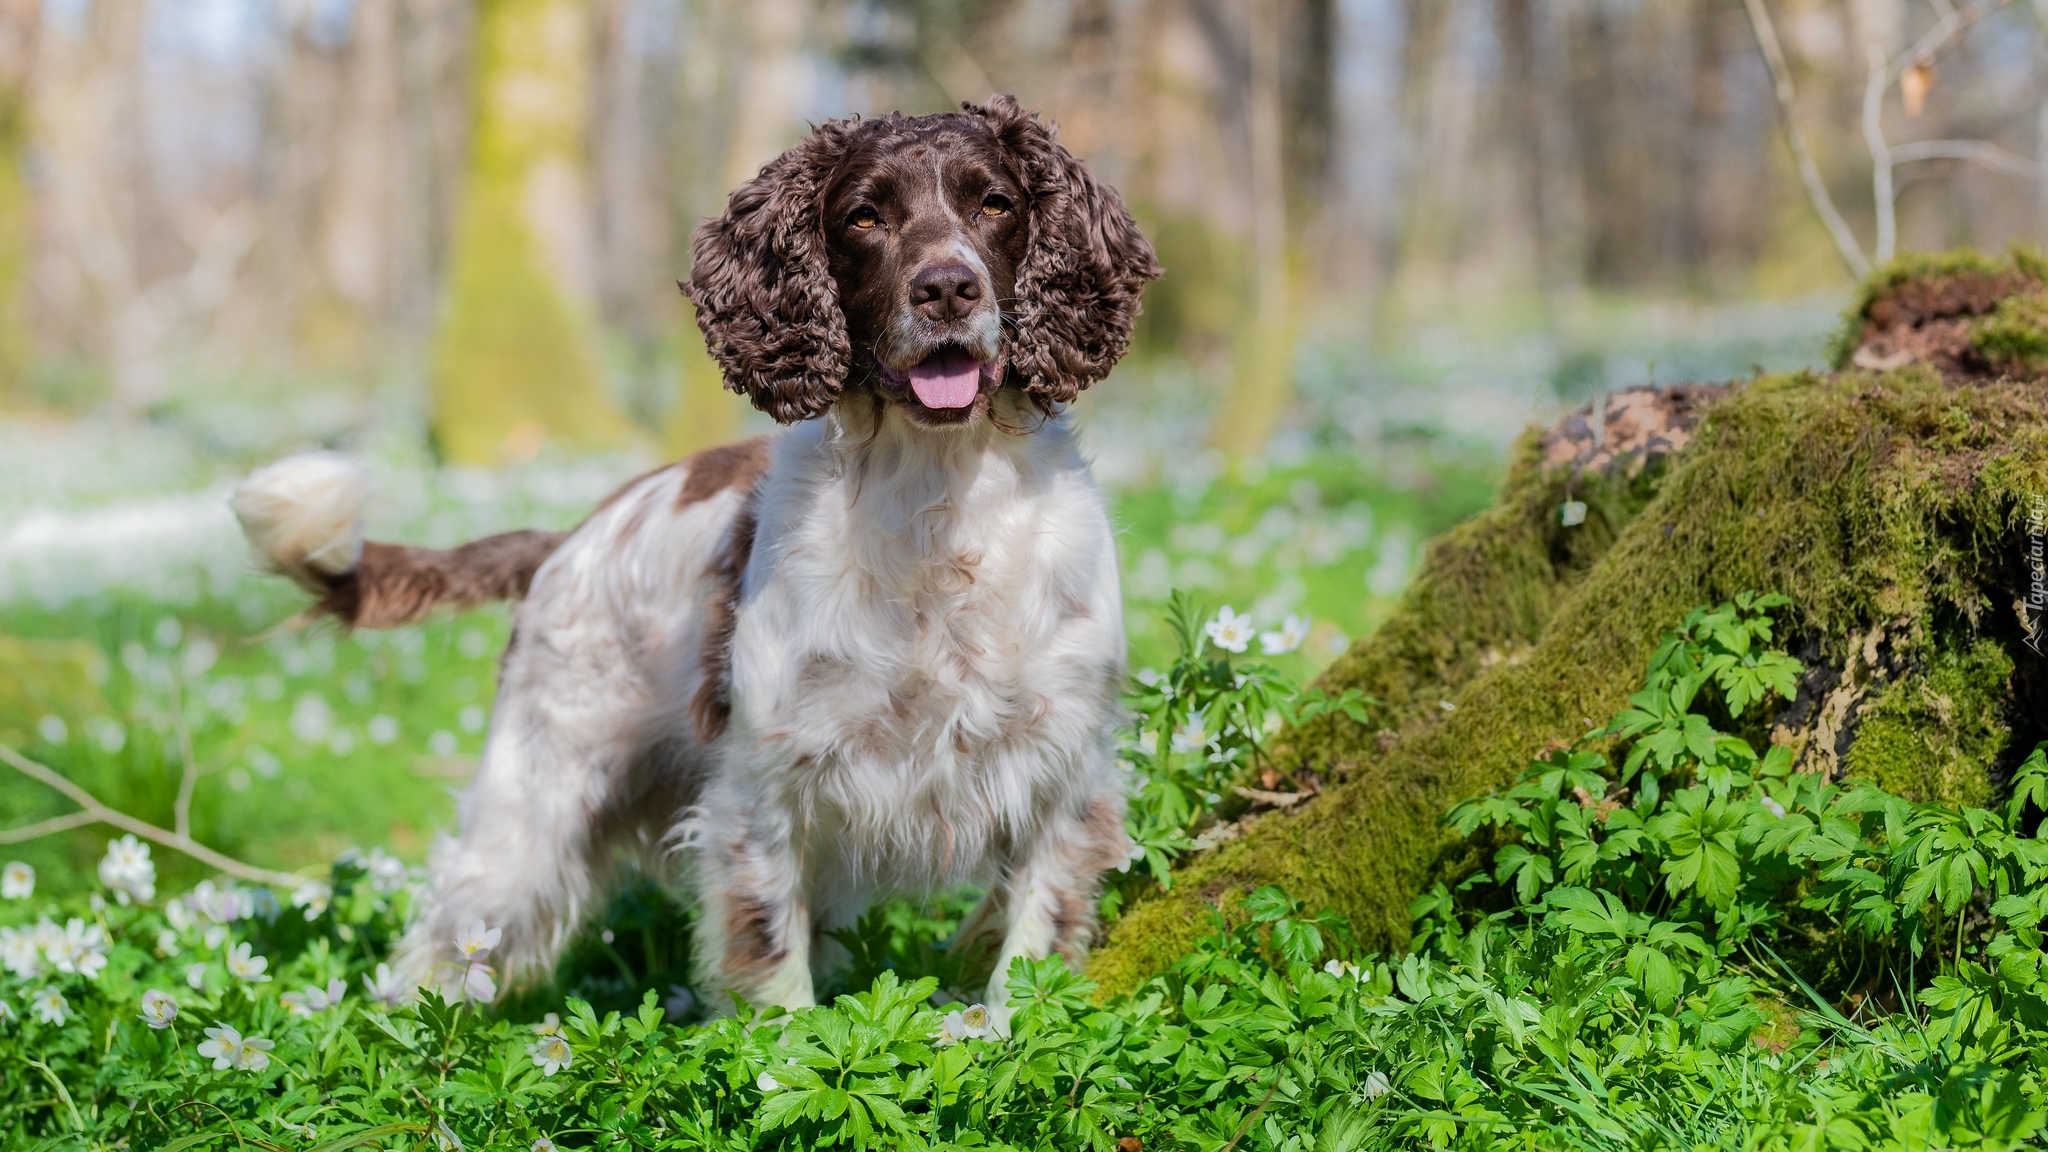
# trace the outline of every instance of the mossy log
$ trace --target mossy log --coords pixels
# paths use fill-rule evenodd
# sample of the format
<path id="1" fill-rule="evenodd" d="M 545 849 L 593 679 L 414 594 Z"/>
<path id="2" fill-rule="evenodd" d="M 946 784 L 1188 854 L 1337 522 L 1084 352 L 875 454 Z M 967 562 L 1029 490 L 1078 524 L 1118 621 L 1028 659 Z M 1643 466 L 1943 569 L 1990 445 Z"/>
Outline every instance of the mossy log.
<path id="1" fill-rule="evenodd" d="M 2039 605 L 2029 607 L 2030 549 L 2048 493 L 2048 269 L 2019 251 L 2002 262 L 1965 254 L 1892 267 L 1874 277 L 1833 346 L 1835 371 L 1766 375 L 1729 385 L 1630 390 L 1521 440 L 1495 506 L 1437 539 L 1395 613 L 1324 672 L 1326 689 L 1356 688 L 1384 702 L 1370 727 L 1339 717 L 1278 736 L 1279 756 L 1328 782 L 1313 801 L 1246 818 L 1219 847 L 1184 861 L 1170 889 L 1136 900 L 1112 926 L 1090 969 L 1108 991 L 1127 989 L 1167 966 L 1248 890 L 1265 883 L 1349 917 L 1368 951 L 1403 947 L 1415 896 L 1478 862 L 1440 820 L 1451 802 L 1507 784 L 1531 757 L 1608 719 L 1637 685 L 1658 639 L 1691 609 L 1755 589 L 1791 596 L 1780 639 L 1807 665 L 1799 697 L 1748 735 L 1794 745 L 1801 769 L 1869 779 L 1908 797 L 1983 804 L 2048 729 L 2048 628 Z M 1571 499 L 1586 504 L 1584 523 L 1567 527 L 1559 511 Z"/>

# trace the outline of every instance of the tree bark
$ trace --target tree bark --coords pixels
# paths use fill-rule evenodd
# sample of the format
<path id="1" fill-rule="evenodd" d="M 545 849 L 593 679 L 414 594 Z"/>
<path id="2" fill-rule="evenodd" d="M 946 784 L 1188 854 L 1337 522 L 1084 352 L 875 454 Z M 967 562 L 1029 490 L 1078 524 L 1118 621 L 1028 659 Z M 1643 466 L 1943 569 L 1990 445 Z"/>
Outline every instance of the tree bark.
<path id="1" fill-rule="evenodd" d="M 1212 441 L 1232 461 L 1261 454 L 1281 419 L 1290 396 L 1293 346 L 1296 327 L 1290 280 L 1278 2 L 1271 0 L 1242 0 L 1242 27 L 1247 34 L 1249 67 L 1243 95 L 1247 198 L 1251 212 L 1248 306 L 1235 342 L 1232 380 L 1212 433 Z"/>
<path id="2" fill-rule="evenodd" d="M 1497 0 L 1495 8 L 1496 30 L 1502 53 L 1502 69 L 1497 96 L 1508 168 L 1514 187 L 1514 202 L 1521 231 L 1527 238 L 1530 282 L 1537 286 L 1546 306 L 1552 281 L 1551 222 L 1546 201 L 1543 136 L 1543 93 L 1537 78 L 1533 0 Z"/>
<path id="3" fill-rule="evenodd" d="M 394 242 L 393 229 L 398 170 L 401 85 L 399 70 L 399 0 L 356 0 L 349 45 L 343 67 L 331 161 L 320 184 L 320 225 L 317 243 L 322 281 L 338 330 L 331 334 L 337 356 L 360 363 L 393 318 Z"/>
<path id="4" fill-rule="evenodd" d="M 1439 68 L 1446 55 L 1461 0 L 1405 0 L 1398 86 L 1393 124 L 1397 136 L 1393 178 L 1388 205 L 1382 217 L 1379 241 L 1380 282 L 1373 308 L 1372 339 L 1377 348 L 1390 349 L 1405 326 L 1409 278 L 1414 268 L 1428 258 L 1436 222 L 1450 209 L 1434 202 L 1429 189 L 1437 158 L 1436 93 Z"/>
<path id="5" fill-rule="evenodd" d="M 30 138 L 33 75 L 41 24 L 41 0 L 0 0 L 0 409 L 30 405 L 33 346 L 25 312 L 35 207 L 22 173 Z"/>
<path id="6" fill-rule="evenodd" d="M 524 459 L 554 438 L 586 448 L 624 441 L 628 428 L 605 384 L 595 304 L 594 243 L 586 167 L 588 112 L 591 97 L 589 8 L 580 0 L 485 0 L 477 12 L 474 65 L 475 117 L 445 309 L 432 350 L 433 428 L 440 451 L 450 461 L 478 464 Z"/>

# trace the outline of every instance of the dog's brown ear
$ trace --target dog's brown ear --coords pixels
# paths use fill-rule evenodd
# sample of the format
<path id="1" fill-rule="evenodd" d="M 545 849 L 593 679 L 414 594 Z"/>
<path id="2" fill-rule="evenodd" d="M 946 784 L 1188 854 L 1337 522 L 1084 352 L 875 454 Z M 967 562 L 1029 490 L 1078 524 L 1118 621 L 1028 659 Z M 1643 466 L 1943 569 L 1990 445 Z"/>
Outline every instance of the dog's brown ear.
<path id="1" fill-rule="evenodd" d="M 1024 176 L 1030 201 L 1028 248 L 1017 277 L 1016 325 L 1009 354 L 1011 365 L 1030 393 L 1056 403 L 1070 402 L 1081 390 L 1105 377 L 1127 349 L 1144 284 L 1162 274 L 1152 250 L 1114 189 L 1096 181 L 1081 162 L 1056 141 L 1054 130 L 1009 96 L 995 96 L 986 106 L 964 105 L 965 111 L 983 117 Z"/>
<path id="2" fill-rule="evenodd" d="M 850 345 L 832 277 L 819 215 L 824 181 L 842 153 L 851 122 L 829 122 L 731 193 L 724 215 L 705 223 L 695 235 L 693 269 L 684 291 L 695 306 L 697 322 L 729 388 L 744 395 L 780 423 L 791 423 L 821 414 L 831 406 L 843 388 L 850 359 Z"/>

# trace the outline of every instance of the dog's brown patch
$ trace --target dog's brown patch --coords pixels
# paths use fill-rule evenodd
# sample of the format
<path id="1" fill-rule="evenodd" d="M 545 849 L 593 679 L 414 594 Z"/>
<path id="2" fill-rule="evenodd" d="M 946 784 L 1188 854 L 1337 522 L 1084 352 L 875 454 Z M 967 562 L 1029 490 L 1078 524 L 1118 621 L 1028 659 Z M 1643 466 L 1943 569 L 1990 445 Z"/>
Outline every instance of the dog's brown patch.
<path id="1" fill-rule="evenodd" d="M 1096 897 L 1100 889 L 1099 877 L 1125 860 L 1131 842 L 1126 833 L 1122 806 L 1113 797 L 1099 796 L 1090 801 L 1080 817 L 1081 833 L 1066 849 L 1074 861 L 1068 873 L 1079 882 L 1077 887 L 1055 889 L 1052 893 L 1052 949 L 1078 969 L 1084 961 L 1098 925 Z"/>
<path id="2" fill-rule="evenodd" d="M 698 741 L 709 744 L 724 733 L 731 711 L 730 674 L 731 650 L 743 575 L 750 560 L 758 522 L 751 490 L 728 530 L 723 544 L 706 571 L 706 590 L 703 608 L 707 620 L 700 659 L 701 679 L 689 707 Z"/>
<path id="3" fill-rule="evenodd" d="M 436 608 L 464 609 L 483 603 L 524 598 L 540 565 L 568 538 L 566 533 L 527 529 L 486 537 L 444 550 L 366 540 L 357 569 L 334 580 L 316 610 L 332 615 L 351 628 L 392 628 L 420 621 Z M 651 479 L 678 467 L 686 469 L 676 505 L 682 509 L 732 487 L 750 491 L 770 462 L 770 445 L 765 437 L 705 450 L 678 464 L 666 465 L 636 477 L 606 496 L 591 513 L 594 518 Z M 738 523 L 728 538 L 728 552 L 737 538 L 741 548 L 731 583 L 734 595 L 752 543 L 752 517 L 748 513 L 743 534 Z M 651 509 L 643 502 L 618 529 L 622 539 L 636 532 Z M 722 552 L 712 569 L 723 574 L 732 558 Z M 715 631 L 729 644 L 731 622 L 727 618 Z M 713 625 L 718 625 L 720 610 L 729 616 L 731 595 L 726 595 L 724 609 L 714 609 Z"/>
<path id="4" fill-rule="evenodd" d="M 565 533 L 527 529 L 490 536 L 445 550 L 366 541 L 357 569 L 335 580 L 317 608 L 352 628 L 392 628 L 416 622 L 438 607 L 463 608 L 492 601 L 523 598 L 539 568 L 567 537 Z"/>
<path id="5" fill-rule="evenodd" d="M 683 466 L 687 461 L 665 464 L 637 475 L 625 482 L 601 499 L 585 519 L 585 523 L 609 508 L 646 481 Z"/>
<path id="6" fill-rule="evenodd" d="M 1124 808 L 1110 797 L 1098 796 L 1090 802 L 1084 813 L 1082 823 L 1087 832 L 1086 845 L 1094 854 L 1090 862 L 1098 874 L 1116 866 L 1124 860 L 1130 842 L 1126 830 Z"/>
<path id="7" fill-rule="evenodd" d="M 775 930 L 776 907 L 752 895 L 735 896 L 727 909 L 724 972 L 729 976 L 757 975 L 770 970 L 787 955 L 786 947 L 777 940 Z"/>
<path id="8" fill-rule="evenodd" d="M 1097 927 L 1096 908 L 1093 891 L 1060 889 L 1053 893 L 1054 908 L 1051 916 L 1052 932 L 1051 950 L 1060 955 L 1077 971 L 1083 967 Z"/>
<path id="9" fill-rule="evenodd" d="M 706 449 L 685 460 L 687 470 L 677 501 L 678 509 L 706 500 L 729 488 L 750 490 L 768 467 L 771 457 L 771 446 L 767 436 Z"/>

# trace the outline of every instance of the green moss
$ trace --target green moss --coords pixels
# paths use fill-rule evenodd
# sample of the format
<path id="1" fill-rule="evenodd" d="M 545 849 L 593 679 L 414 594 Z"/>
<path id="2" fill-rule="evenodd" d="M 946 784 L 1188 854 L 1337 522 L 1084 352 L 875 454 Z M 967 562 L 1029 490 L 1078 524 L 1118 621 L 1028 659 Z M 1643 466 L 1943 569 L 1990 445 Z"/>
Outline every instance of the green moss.
<path id="1" fill-rule="evenodd" d="M 25 318 L 28 312 L 23 299 L 33 235 L 34 205 L 23 172 L 29 135 L 26 94 L 18 84 L 0 91 L 0 408 L 17 405 L 29 399 L 28 380 L 32 358 L 32 342 Z"/>
<path id="2" fill-rule="evenodd" d="M 1390 702 L 1391 737 L 1337 720 L 1292 735 L 1290 752 L 1339 779 L 1300 814 L 1261 816 L 1236 840 L 1188 862 L 1171 891 L 1136 902 L 1113 927 L 1090 969 L 1108 990 L 1128 988 L 1181 954 L 1208 922 L 1209 910 L 1267 882 L 1350 917 L 1367 948 L 1396 949 L 1406 941 L 1409 902 L 1432 881 L 1467 865 L 1464 845 L 1444 833 L 1440 814 L 1454 800 L 1500 786 L 1549 741 L 1571 738 L 1624 703 L 1660 635 L 1690 608 L 1752 589 L 1783 591 L 1794 600 L 1790 631 L 1835 666 L 1876 625 L 1902 650 L 1927 651 L 1941 619 L 1988 627 L 2011 599 L 2001 588 L 2005 542 L 2022 515 L 2023 495 L 2048 488 L 2048 385 L 2017 381 L 1950 389 L 1930 370 L 1760 377 L 1716 403 L 1673 467 L 1587 493 L 1590 531 L 1574 539 L 1552 528 L 1563 477 L 1540 468 L 1526 448 L 1496 507 L 1437 542 L 1400 610 L 1324 675 L 1326 688 L 1357 687 Z M 1981 689 L 1984 658 L 1973 655 L 1955 674 Z M 1984 741 L 1958 735 L 1958 747 L 1979 755 Z M 1998 701 L 1980 692 L 1969 697 L 1996 713 Z"/>
<path id="3" fill-rule="evenodd" d="M 1488 666 L 1519 661 L 1537 640 L 1563 594 L 1591 567 L 1653 495 L 1665 470 L 1662 461 L 1634 473 L 1573 475 L 1568 470 L 1542 467 L 1535 434 L 1523 437 L 1494 506 L 1430 543 L 1417 576 L 1397 608 L 1368 642 L 1355 645 L 1323 672 L 1323 682 L 1355 688 L 1385 703 L 1378 719 L 1383 727 L 1397 728 L 1441 713 L 1443 699 Z M 1322 728 L 1305 734 L 1291 751 L 1305 759 L 1330 759 L 1319 741 L 1330 733 Z M 1586 522 L 1567 529 L 1558 514 L 1567 498 L 1587 504 Z"/>
<path id="4" fill-rule="evenodd" d="M 1974 326 L 1972 334 L 1975 347 L 1994 368 L 2003 372 L 2032 374 L 2048 371 L 2048 293 L 2036 293 L 2003 300 L 1994 313 Z"/>
<path id="5" fill-rule="evenodd" d="M 1858 714 L 1853 742 L 1843 760 L 1846 774 L 1915 800 L 1984 805 L 1991 800 L 1993 789 L 1984 769 L 2004 752 L 2012 734 L 2003 717 L 2015 666 L 2013 658 L 1997 643 L 1983 639 L 1963 650 L 1942 652 L 1927 667 L 1892 682 Z"/>

